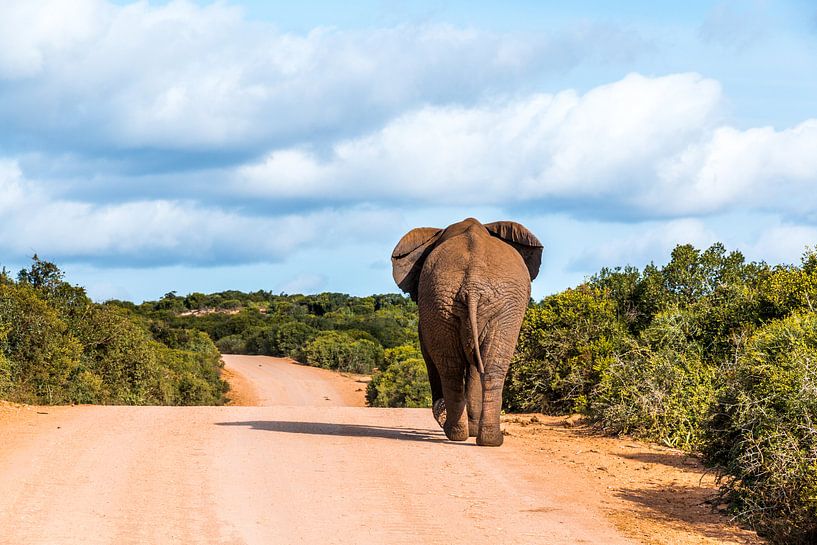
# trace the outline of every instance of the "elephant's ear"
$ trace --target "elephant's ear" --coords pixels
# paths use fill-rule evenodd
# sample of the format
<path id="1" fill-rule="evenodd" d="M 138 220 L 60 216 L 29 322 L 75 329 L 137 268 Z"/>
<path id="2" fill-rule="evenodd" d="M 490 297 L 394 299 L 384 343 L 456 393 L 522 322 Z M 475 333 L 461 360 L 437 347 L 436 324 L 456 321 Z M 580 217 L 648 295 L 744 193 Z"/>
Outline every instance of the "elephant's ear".
<path id="1" fill-rule="evenodd" d="M 419 277 L 426 256 L 440 236 L 443 230 L 435 228 L 415 228 L 402 237 L 394 249 L 391 257 L 393 269 L 393 277 L 396 283 L 401 290 L 410 294 L 412 300 L 417 301 Z"/>
<path id="2" fill-rule="evenodd" d="M 501 239 L 515 248 L 521 255 L 528 269 L 532 281 L 537 277 L 541 263 L 543 247 L 537 237 L 521 224 L 509 221 L 502 221 L 486 224 L 484 225 L 491 235 Z"/>

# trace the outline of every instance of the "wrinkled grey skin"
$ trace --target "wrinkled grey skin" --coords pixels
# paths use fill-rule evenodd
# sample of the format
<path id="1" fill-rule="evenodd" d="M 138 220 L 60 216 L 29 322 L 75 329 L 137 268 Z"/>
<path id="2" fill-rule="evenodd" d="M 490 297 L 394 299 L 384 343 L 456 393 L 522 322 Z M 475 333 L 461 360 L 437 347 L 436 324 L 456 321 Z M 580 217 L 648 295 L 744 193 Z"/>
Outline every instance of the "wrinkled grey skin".
<path id="1" fill-rule="evenodd" d="M 504 380 L 515 348 L 524 314 L 530 297 L 530 283 L 538 273 L 542 251 L 540 241 L 522 225 L 512 222 L 497 222 L 483 225 L 472 217 L 443 229 L 417 228 L 405 234 L 392 253 L 393 275 L 399 287 L 417 301 L 419 312 L 419 333 L 422 352 L 427 365 L 434 406 L 434 415 L 450 440 L 461 441 L 475 435 L 478 445 L 499 446 L 503 440 L 499 424 Z"/>

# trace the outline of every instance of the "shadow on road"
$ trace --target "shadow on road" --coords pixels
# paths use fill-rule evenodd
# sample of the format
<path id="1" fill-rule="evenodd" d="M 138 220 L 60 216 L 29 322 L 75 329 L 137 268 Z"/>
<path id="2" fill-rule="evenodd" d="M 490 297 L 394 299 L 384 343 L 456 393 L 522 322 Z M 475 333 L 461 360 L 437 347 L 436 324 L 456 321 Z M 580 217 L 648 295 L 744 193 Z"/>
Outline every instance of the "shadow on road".
<path id="1" fill-rule="evenodd" d="M 301 434 L 336 436 L 365 437 L 373 437 L 400 440 L 428 442 L 448 442 L 442 431 L 422 430 L 407 428 L 396 428 L 349 424 L 323 423 L 317 422 L 279 421 L 237 421 L 235 422 L 220 422 L 215 424 L 221 426 L 242 426 L 257 430 Z"/>

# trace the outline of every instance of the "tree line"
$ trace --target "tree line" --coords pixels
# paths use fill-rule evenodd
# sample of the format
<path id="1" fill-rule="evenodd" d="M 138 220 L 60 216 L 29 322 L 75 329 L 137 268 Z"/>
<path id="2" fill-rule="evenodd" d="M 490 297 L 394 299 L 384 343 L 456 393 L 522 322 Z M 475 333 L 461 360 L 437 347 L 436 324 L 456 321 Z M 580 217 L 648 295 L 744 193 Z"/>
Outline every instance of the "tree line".
<path id="1" fill-rule="evenodd" d="M 138 305 L 121 301 L 110 302 L 138 315 L 154 324 L 153 328 L 193 329 L 206 333 L 223 354 L 250 354 L 288 357 L 309 365 L 346 372 L 374 375 L 366 391 L 369 405 L 385 407 L 421 407 L 430 405 L 431 399 L 426 370 L 419 348 L 416 305 L 407 297 L 396 294 L 385 294 L 357 297 L 340 293 L 300 294 L 279 294 L 261 290 L 250 293 L 228 291 L 211 294 L 193 293 L 183 297 L 169 291 L 159 301 L 148 301 Z"/>

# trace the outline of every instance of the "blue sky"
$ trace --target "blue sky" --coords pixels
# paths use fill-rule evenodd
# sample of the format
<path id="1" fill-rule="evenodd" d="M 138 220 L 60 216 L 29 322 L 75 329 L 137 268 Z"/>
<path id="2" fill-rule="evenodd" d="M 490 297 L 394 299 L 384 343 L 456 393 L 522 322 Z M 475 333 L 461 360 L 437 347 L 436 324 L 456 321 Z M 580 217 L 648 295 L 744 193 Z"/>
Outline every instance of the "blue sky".
<path id="1" fill-rule="evenodd" d="M 34 252 L 63 266 L 71 282 L 85 285 L 94 298 L 156 299 L 166 292 L 270 289 L 275 292 L 341 291 L 360 295 L 394 290 L 388 257 L 396 241 L 413 226 L 443 226 L 472 215 L 486 222 L 510 218 L 526 224 L 545 244 L 544 268 L 532 288 L 536 298 L 576 284 L 603 266 L 665 262 L 674 244 L 690 242 L 702 248 L 716 241 L 771 263 L 796 262 L 806 247 L 817 244 L 817 5 L 808 1 L 585 2 L 447 2 L 417 1 L 315 2 L 15 0 L 0 3 L 0 264 L 16 271 Z"/>

